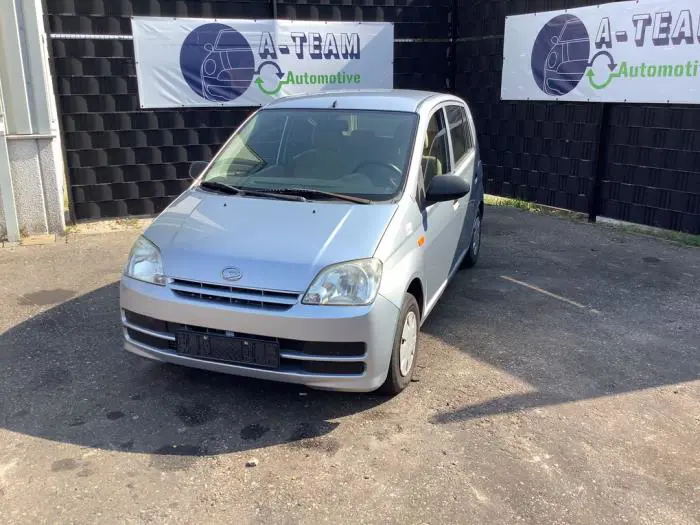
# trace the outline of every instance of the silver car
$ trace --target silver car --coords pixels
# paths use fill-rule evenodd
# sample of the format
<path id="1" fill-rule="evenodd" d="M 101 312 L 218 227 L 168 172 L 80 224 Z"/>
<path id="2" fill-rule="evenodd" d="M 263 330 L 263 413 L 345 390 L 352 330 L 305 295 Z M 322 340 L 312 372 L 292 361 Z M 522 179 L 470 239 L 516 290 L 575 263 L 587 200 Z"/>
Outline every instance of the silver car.
<path id="1" fill-rule="evenodd" d="M 240 126 L 210 163 L 195 163 L 190 170 L 195 182 L 156 219 L 134 245 L 121 281 L 121 308 L 126 350 L 151 359 L 237 375 L 302 384 L 321 389 L 398 393 L 410 383 L 418 349 L 418 332 L 458 268 L 474 266 L 479 255 L 483 209 L 483 176 L 473 121 L 467 104 L 456 96 L 418 91 L 391 90 L 332 92 L 279 99 L 255 113 Z"/>

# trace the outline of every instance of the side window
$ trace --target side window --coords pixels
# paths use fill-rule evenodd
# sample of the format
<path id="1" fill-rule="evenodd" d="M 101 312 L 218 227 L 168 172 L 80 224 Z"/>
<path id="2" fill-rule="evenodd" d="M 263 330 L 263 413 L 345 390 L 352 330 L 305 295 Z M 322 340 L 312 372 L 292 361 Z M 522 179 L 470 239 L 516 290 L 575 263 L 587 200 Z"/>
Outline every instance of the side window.
<path id="1" fill-rule="evenodd" d="M 427 191 L 430 182 L 434 177 L 448 173 L 450 169 L 448 157 L 448 152 L 446 128 L 443 115 L 443 111 L 440 109 L 431 116 L 424 139 L 424 145 L 422 163 L 422 167 L 424 182 L 424 187 Z"/>
<path id="2" fill-rule="evenodd" d="M 471 131 L 466 111 L 462 106 L 448 106 L 446 110 L 449 124 L 455 164 L 459 162 L 473 147 L 473 140 L 471 135 Z"/>
<path id="3" fill-rule="evenodd" d="M 467 150 L 468 151 L 475 147 L 476 141 L 475 141 L 472 129 L 472 123 L 473 123 L 471 114 L 468 110 L 465 114 L 465 119 L 464 124 L 465 132 L 466 136 Z"/>

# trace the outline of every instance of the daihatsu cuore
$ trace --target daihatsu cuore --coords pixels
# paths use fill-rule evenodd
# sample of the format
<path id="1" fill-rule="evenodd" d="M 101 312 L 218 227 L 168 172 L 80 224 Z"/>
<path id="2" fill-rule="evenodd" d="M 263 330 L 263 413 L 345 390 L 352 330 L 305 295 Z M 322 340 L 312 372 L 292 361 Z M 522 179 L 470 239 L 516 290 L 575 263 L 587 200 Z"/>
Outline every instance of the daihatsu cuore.
<path id="1" fill-rule="evenodd" d="M 126 350 L 151 359 L 237 375 L 296 383 L 327 390 L 399 392 L 411 382 L 418 349 L 418 332 L 458 268 L 474 266 L 479 255 L 483 212 L 483 175 L 473 121 L 467 103 L 453 96 L 428 92 L 389 90 L 332 92 L 279 99 L 251 115 L 227 141 L 211 162 L 192 164 L 193 184 L 155 220 L 134 244 L 121 281 L 121 308 Z"/>

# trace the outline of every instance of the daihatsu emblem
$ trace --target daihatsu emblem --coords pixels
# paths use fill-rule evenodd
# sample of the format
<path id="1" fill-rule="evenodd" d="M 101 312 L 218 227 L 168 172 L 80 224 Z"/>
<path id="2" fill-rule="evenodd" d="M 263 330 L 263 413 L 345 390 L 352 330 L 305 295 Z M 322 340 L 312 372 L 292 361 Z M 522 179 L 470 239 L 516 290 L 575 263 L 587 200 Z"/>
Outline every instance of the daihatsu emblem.
<path id="1" fill-rule="evenodd" d="M 227 281 L 237 281 L 241 279 L 242 273 L 240 269 L 236 267 L 228 267 L 222 270 L 222 278 Z"/>

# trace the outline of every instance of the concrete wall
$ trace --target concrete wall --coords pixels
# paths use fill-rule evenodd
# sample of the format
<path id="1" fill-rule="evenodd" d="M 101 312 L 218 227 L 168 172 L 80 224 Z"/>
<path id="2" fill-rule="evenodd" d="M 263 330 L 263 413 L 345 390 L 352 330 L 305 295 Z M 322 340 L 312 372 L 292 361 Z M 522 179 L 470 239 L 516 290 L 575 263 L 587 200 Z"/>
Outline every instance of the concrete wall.
<path id="1" fill-rule="evenodd" d="M 47 38 L 44 30 L 41 0 L 5 0 L 0 18 L 0 76 L 0 238 L 16 241 L 22 235 L 64 232 L 65 227 L 63 200 L 65 174 L 54 92 L 49 68 Z"/>
<path id="2" fill-rule="evenodd" d="M 6 223 L 4 213 L 4 207 L 2 204 L 2 192 L 0 188 L 0 240 L 7 238 L 7 234 Z"/>

